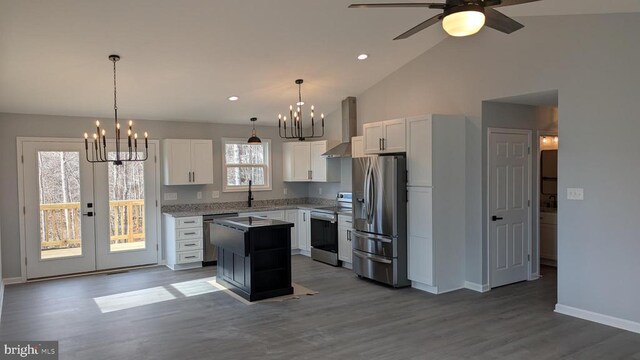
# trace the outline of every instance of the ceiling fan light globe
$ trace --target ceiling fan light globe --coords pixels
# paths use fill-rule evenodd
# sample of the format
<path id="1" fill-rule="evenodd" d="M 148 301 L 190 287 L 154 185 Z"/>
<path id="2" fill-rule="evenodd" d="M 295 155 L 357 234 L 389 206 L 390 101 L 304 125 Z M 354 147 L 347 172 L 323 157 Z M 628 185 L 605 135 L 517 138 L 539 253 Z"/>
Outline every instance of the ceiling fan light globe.
<path id="1" fill-rule="evenodd" d="M 442 21 L 442 25 L 445 31 L 450 35 L 456 37 L 462 37 L 472 35 L 478 32 L 485 25 L 485 17 L 482 7 L 461 6 L 460 9 L 456 9 L 449 13 L 445 13 L 445 16 Z"/>

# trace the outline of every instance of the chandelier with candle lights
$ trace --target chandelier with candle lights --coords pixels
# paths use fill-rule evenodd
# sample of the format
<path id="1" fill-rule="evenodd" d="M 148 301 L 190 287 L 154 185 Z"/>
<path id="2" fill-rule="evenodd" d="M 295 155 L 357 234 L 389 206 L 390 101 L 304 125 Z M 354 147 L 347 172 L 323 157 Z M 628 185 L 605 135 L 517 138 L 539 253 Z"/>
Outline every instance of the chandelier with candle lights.
<path id="1" fill-rule="evenodd" d="M 127 134 L 127 149 L 123 150 L 120 143 L 121 137 L 121 131 L 120 124 L 118 120 L 116 75 L 116 62 L 120 60 L 120 55 L 110 55 L 109 60 L 113 62 L 114 102 L 115 143 L 115 159 L 110 159 L 107 152 L 107 147 L 106 130 L 100 128 L 100 122 L 96 120 L 96 131 L 93 135 L 93 140 L 90 141 L 88 133 L 84 133 L 86 158 L 90 163 L 102 163 L 113 162 L 114 165 L 121 165 L 126 161 L 144 161 L 148 159 L 148 133 L 144 131 L 144 157 L 138 155 L 138 134 L 133 131 L 133 121 L 129 120 Z"/>
<path id="2" fill-rule="evenodd" d="M 294 82 L 298 85 L 298 101 L 296 104 L 295 112 L 293 105 L 290 105 L 289 110 L 289 117 L 278 114 L 279 135 L 281 138 L 290 139 L 297 139 L 301 141 L 312 138 L 318 138 L 324 136 L 324 114 L 321 114 L 321 134 L 316 134 L 315 129 L 314 106 L 311 104 L 310 111 L 310 118 L 311 126 L 310 134 L 305 134 L 304 121 L 304 103 L 301 96 L 301 86 L 303 82 L 303 79 L 298 79 Z"/>

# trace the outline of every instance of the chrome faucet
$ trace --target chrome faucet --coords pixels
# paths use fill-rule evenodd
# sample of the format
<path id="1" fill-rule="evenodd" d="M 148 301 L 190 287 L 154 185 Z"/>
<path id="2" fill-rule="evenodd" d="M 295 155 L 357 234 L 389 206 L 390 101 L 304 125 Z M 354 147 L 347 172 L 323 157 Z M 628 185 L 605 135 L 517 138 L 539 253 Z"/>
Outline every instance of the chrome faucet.
<path id="1" fill-rule="evenodd" d="M 248 207 L 252 207 L 252 202 L 254 199 L 252 193 L 252 180 L 249 180 L 248 195 Z"/>

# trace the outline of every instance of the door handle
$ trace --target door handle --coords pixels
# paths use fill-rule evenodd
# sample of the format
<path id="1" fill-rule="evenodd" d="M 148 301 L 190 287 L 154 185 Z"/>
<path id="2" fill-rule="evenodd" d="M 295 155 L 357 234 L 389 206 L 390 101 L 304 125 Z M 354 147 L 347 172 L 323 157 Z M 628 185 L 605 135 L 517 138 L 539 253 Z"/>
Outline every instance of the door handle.
<path id="1" fill-rule="evenodd" d="M 192 174 L 193 174 L 192 177 L 193 182 L 195 182 L 195 171 L 193 171 Z"/>
<path id="2" fill-rule="evenodd" d="M 382 150 L 382 138 L 379 138 L 379 150 Z"/>
<path id="3" fill-rule="evenodd" d="M 491 220 L 495 222 L 495 221 L 502 220 L 503 220 L 503 217 L 499 217 L 494 215 L 495 216 L 492 216 Z"/>
<path id="4" fill-rule="evenodd" d="M 89 217 L 93 217 L 94 215 L 94 213 L 90 211 L 91 212 L 83 213 L 82 215 Z"/>
<path id="5" fill-rule="evenodd" d="M 191 182 L 191 173 L 189 170 L 188 176 L 189 180 L 188 178 L 188 182 Z"/>
<path id="6" fill-rule="evenodd" d="M 385 150 L 385 139 L 384 138 L 380 139 L 382 140 L 382 150 Z"/>

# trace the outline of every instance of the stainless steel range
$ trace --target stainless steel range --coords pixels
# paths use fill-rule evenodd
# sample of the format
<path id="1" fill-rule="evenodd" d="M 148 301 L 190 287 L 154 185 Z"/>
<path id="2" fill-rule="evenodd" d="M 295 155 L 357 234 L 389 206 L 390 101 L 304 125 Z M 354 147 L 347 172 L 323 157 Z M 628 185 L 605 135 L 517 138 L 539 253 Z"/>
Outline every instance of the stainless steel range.
<path id="1" fill-rule="evenodd" d="M 322 207 L 313 209 L 310 214 L 311 224 L 311 255 L 312 259 L 335 266 L 339 266 L 340 262 L 338 259 L 338 214 L 342 214 L 351 215 L 352 209 L 352 193 L 348 192 L 339 192 L 336 199 L 336 205 L 332 206 Z"/>

